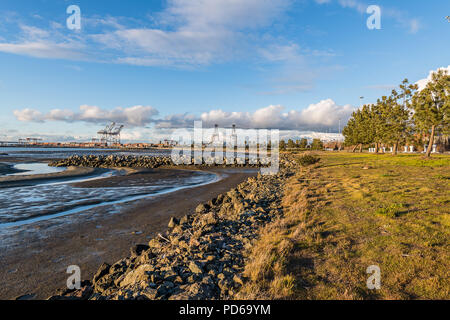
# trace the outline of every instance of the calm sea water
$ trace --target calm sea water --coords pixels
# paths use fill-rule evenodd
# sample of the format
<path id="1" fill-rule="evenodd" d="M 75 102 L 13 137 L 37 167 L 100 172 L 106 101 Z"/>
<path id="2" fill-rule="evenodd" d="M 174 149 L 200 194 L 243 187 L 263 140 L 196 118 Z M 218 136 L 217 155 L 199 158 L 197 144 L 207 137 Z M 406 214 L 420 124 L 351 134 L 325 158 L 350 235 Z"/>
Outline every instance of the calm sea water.
<path id="1" fill-rule="evenodd" d="M 18 163 L 13 166 L 14 169 L 21 170 L 21 172 L 11 173 L 13 174 L 8 174 L 8 176 L 14 176 L 29 175 L 42 174 L 57 173 L 66 170 L 66 168 L 58 167 L 51 167 L 49 166 L 45 163 Z"/>
<path id="2" fill-rule="evenodd" d="M 106 149 L 84 148 L 30 148 L 8 147 L 0 147 L 0 161 L 6 161 L 10 158 L 25 158 L 46 159 L 50 158 L 55 159 L 60 159 L 68 157 L 72 155 L 77 155 L 81 156 L 86 155 L 112 155 L 110 154 L 119 155 L 133 155 L 156 156 L 166 156 L 170 155 L 171 150 L 157 150 L 157 149 L 137 151 L 131 151 L 115 149 Z"/>

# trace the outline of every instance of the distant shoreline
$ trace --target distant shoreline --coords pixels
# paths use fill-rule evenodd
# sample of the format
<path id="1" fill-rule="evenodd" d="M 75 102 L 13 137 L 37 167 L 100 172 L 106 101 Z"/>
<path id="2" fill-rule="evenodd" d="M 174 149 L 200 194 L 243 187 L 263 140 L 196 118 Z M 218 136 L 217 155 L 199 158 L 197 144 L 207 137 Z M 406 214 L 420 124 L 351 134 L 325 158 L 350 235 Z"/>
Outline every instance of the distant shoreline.
<path id="1" fill-rule="evenodd" d="M 93 147 L 85 146 L 59 146 L 37 145 L 1 145 L 0 143 L 0 148 L 13 148 L 36 149 L 83 149 L 90 150 L 101 149 L 118 151 L 123 150 L 130 150 L 134 151 L 145 150 L 169 150 L 173 147 L 149 147 L 143 148 L 129 147 L 131 148 L 125 147 L 117 147 L 97 146 Z"/>

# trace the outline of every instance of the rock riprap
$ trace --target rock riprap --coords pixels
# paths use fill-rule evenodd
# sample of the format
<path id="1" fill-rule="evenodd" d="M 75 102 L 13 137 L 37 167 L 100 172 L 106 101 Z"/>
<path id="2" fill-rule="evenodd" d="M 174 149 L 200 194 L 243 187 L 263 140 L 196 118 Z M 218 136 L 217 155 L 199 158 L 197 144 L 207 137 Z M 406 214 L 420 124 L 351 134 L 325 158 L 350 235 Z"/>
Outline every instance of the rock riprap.
<path id="1" fill-rule="evenodd" d="M 105 299 L 167 299 L 171 300 L 188 299 L 230 299 L 244 283 L 245 279 L 242 275 L 244 268 L 244 253 L 258 236 L 259 229 L 282 214 L 281 200 L 286 179 L 291 176 L 297 166 L 291 158 L 283 155 L 280 160 L 280 169 L 277 175 L 259 175 L 248 179 L 227 193 L 221 194 L 207 203 L 200 204 L 195 211 L 179 219 L 174 218 L 170 219 L 168 230 L 151 240 L 148 244 L 136 245 L 129 256 L 111 265 L 104 263 L 99 269 L 91 281 L 84 281 L 81 290 L 63 290 L 51 299 L 90 299 L 94 300 Z M 82 161 L 80 157 L 77 161 Z"/>
<path id="2" fill-rule="evenodd" d="M 103 155 L 91 155 L 81 156 L 75 155 L 64 159 L 51 162 L 49 165 L 56 167 L 68 167 L 72 166 L 102 168 L 112 168 L 116 167 L 121 168 L 127 167 L 128 168 L 156 168 L 164 166 L 176 166 L 171 157 L 163 156 L 165 157 L 155 156 L 123 156 L 111 155 L 107 156 Z M 244 163 L 240 163 L 237 158 L 232 161 L 225 158 L 223 159 L 220 165 L 218 161 L 214 161 L 212 158 L 204 160 L 200 166 L 209 166 L 246 167 L 259 167 L 266 166 L 258 160 L 257 163 L 250 163 L 249 159 L 247 158 Z M 192 158 L 182 163 L 186 165 L 194 165 L 194 158 Z"/>

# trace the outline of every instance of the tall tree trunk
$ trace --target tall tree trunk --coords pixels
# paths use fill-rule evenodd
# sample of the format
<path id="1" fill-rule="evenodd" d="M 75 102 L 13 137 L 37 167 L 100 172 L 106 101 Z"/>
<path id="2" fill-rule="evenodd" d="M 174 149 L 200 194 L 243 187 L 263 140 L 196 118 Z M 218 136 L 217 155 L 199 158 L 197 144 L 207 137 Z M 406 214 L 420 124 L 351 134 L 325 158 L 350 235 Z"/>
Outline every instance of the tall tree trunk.
<path id="1" fill-rule="evenodd" d="M 358 145 L 355 145 L 352 150 L 352 153 L 354 153 Z"/>
<path id="2" fill-rule="evenodd" d="M 375 145 L 375 153 L 378 154 L 379 152 L 379 145 L 378 141 Z"/>
<path id="3" fill-rule="evenodd" d="M 359 152 L 362 153 L 363 149 L 363 144 L 360 144 L 360 147 Z"/>
<path id="4" fill-rule="evenodd" d="M 431 151 L 432 151 L 432 147 L 434 142 L 435 130 L 435 125 L 432 126 L 432 127 L 430 139 L 428 146 L 427 152 L 426 153 L 426 157 L 430 157 Z"/>
<path id="5" fill-rule="evenodd" d="M 396 155 L 397 155 L 398 145 L 400 143 L 396 142 L 393 147 L 393 153 L 391 154 Z"/>

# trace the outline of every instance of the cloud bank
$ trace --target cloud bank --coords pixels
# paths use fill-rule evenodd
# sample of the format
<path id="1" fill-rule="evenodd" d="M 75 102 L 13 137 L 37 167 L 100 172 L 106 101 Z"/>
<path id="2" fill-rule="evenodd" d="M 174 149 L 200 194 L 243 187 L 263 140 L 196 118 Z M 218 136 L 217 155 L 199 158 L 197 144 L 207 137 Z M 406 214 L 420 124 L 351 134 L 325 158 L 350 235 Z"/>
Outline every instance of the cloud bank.
<path id="1" fill-rule="evenodd" d="M 212 127 L 216 124 L 223 127 L 231 127 L 234 123 L 240 128 L 259 128 L 289 130 L 323 130 L 329 128 L 337 129 L 340 120 L 342 125 L 346 123 L 355 108 L 350 105 L 339 106 L 330 98 L 311 105 L 302 110 L 286 110 L 282 105 L 273 105 L 250 112 L 228 112 L 217 108 L 198 116 L 186 113 L 169 115 L 163 118 L 154 118 L 159 114 L 158 110 L 150 106 L 135 106 L 127 108 L 118 107 L 112 110 L 105 110 L 95 106 L 82 105 L 77 113 L 69 110 L 54 109 L 46 113 L 42 113 L 36 110 L 27 108 L 13 111 L 18 121 L 31 122 L 60 121 L 67 122 L 86 122 L 100 124 L 112 121 L 134 127 L 143 127 L 151 125 L 158 129 L 171 128 L 187 128 L 192 127 L 195 120 L 202 120 L 205 127 Z"/>
<path id="2" fill-rule="evenodd" d="M 347 122 L 355 108 L 350 105 L 339 106 L 331 99 L 327 99 L 314 104 L 309 105 L 308 107 L 302 110 L 293 110 L 285 111 L 285 107 L 278 105 L 273 105 L 251 112 L 225 112 L 221 110 L 214 110 L 201 114 L 201 120 L 208 126 L 212 126 L 217 123 L 220 126 L 231 126 L 233 123 L 242 128 L 265 128 L 270 129 L 275 128 L 285 130 L 313 130 L 320 131 L 329 128 L 338 129 L 339 121 L 343 124 Z"/>
<path id="3" fill-rule="evenodd" d="M 73 122 L 85 122 L 99 124 L 103 124 L 112 121 L 134 127 L 135 126 L 144 126 L 154 121 L 153 117 L 160 113 L 156 109 L 150 106 L 141 106 L 141 105 L 124 108 L 118 107 L 111 110 L 104 110 L 97 106 L 81 105 L 78 112 L 74 112 L 69 110 L 54 109 L 47 113 L 42 113 L 39 111 L 27 108 L 22 110 L 16 110 L 13 112 L 17 120 L 21 121 L 30 122 L 61 121 L 70 123 Z"/>

